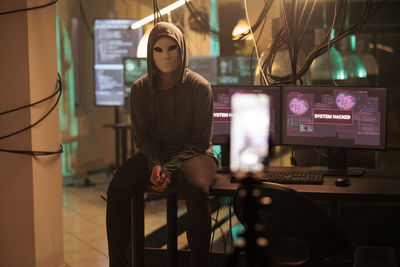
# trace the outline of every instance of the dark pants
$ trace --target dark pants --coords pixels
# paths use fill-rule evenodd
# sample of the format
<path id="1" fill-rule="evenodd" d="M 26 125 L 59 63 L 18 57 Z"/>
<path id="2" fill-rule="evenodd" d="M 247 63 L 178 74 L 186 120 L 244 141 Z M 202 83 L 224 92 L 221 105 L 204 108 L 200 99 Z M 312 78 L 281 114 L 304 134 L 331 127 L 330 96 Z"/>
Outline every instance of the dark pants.
<path id="1" fill-rule="evenodd" d="M 177 186 L 181 191 L 186 203 L 187 208 L 188 222 L 187 236 L 191 251 L 191 267 L 208 267 L 208 254 L 210 239 L 211 225 L 209 199 L 209 189 L 214 181 L 216 169 L 216 163 L 209 155 L 199 155 L 183 162 L 183 165 L 173 178 L 171 186 Z M 107 212 L 106 217 L 110 267 L 124 267 L 126 257 L 131 235 L 130 199 L 135 192 L 141 192 L 144 185 L 150 184 L 149 177 L 149 171 L 143 154 L 137 153 L 119 168 L 110 183 L 107 193 Z"/>

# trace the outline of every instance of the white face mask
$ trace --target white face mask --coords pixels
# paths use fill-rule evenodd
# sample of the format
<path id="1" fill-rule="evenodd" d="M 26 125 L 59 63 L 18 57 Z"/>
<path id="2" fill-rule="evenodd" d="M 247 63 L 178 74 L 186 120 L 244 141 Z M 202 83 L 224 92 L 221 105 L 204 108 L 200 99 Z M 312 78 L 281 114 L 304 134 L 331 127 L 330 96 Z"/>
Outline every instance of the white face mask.
<path id="1" fill-rule="evenodd" d="M 164 36 L 159 38 L 155 43 L 153 47 L 153 56 L 156 67 L 163 73 L 171 73 L 177 70 L 180 64 L 180 51 L 177 42 L 173 39 L 169 37 Z"/>

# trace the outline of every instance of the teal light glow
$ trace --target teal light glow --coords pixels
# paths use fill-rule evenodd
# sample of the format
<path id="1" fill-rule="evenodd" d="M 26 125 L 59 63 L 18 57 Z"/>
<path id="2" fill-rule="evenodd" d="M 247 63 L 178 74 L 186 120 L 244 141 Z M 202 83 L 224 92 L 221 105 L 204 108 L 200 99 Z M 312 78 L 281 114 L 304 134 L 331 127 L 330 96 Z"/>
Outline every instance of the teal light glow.
<path id="1" fill-rule="evenodd" d="M 358 77 L 363 78 L 367 77 L 367 72 L 364 66 L 362 68 L 361 66 L 358 70 Z"/>
<path id="2" fill-rule="evenodd" d="M 232 237 L 234 242 L 236 242 L 239 238 L 241 232 L 245 229 L 243 225 L 242 224 L 238 222 L 237 224 L 232 227 Z"/>
<path id="3" fill-rule="evenodd" d="M 59 18 L 57 14 L 56 19 L 56 35 L 57 53 L 57 68 L 59 73 L 61 74 L 62 69 L 61 66 L 61 46 L 59 24 Z"/>
<path id="4" fill-rule="evenodd" d="M 211 25 L 216 29 L 214 30 L 219 31 L 218 11 L 218 0 L 210 0 L 210 20 L 209 18 L 210 25 Z M 213 38 L 210 38 L 210 56 L 220 56 L 220 44 L 218 40 L 214 40 Z"/>
<path id="5" fill-rule="evenodd" d="M 67 78 L 69 81 L 68 85 L 68 89 L 70 97 L 69 101 L 70 115 L 71 116 L 70 123 L 70 135 L 71 137 L 75 137 L 79 134 L 78 125 L 78 121 L 75 115 L 75 100 L 74 102 L 75 97 L 74 92 L 75 94 L 74 87 L 74 69 L 72 64 L 70 69 L 66 74 Z"/>
<path id="6" fill-rule="evenodd" d="M 64 153 L 60 154 L 62 155 L 62 165 L 61 163 L 62 171 L 62 176 L 65 177 L 69 177 L 74 176 L 76 172 L 73 167 L 73 164 L 72 164 L 74 156 L 76 153 L 78 147 L 78 143 L 77 141 L 73 141 L 71 142 L 62 144 L 64 145 Z"/>
<path id="7" fill-rule="evenodd" d="M 367 77 L 367 73 L 364 65 L 361 60 L 356 54 L 355 52 L 351 51 L 343 51 L 342 53 L 343 57 L 344 65 L 347 72 L 349 78 L 363 78 Z"/>
<path id="8" fill-rule="evenodd" d="M 56 33 L 57 51 L 57 68 L 63 80 L 63 92 L 59 106 L 60 130 L 63 136 L 64 153 L 62 155 L 62 176 L 73 176 L 76 172 L 73 167 L 73 163 L 75 158 L 78 147 L 78 141 L 65 141 L 72 137 L 76 137 L 79 133 L 78 126 L 78 121 L 75 114 L 75 92 L 74 87 L 75 83 L 74 74 L 74 64 L 72 54 L 72 49 L 68 31 L 58 16 L 56 17 L 56 27 L 57 35 Z"/>
<path id="9" fill-rule="evenodd" d="M 351 35 L 350 38 L 350 47 L 352 51 L 356 51 L 356 37 L 355 35 Z"/>
<path id="10" fill-rule="evenodd" d="M 345 70 L 341 70 L 336 73 L 337 74 L 336 79 L 339 80 L 343 80 L 347 79 L 347 72 L 346 74 Z"/>
<path id="11" fill-rule="evenodd" d="M 134 64 L 130 62 L 128 62 L 127 64 L 126 62 L 125 68 L 126 66 L 126 71 L 127 71 L 131 72 L 135 70 L 135 64 Z"/>
<path id="12" fill-rule="evenodd" d="M 65 26 L 63 24 L 63 31 L 64 57 L 63 59 L 66 64 L 68 68 L 65 72 L 65 79 L 66 79 L 65 83 L 68 90 L 68 95 L 69 121 L 70 137 L 74 137 L 78 135 L 78 122 L 75 115 L 75 95 L 74 84 L 75 86 L 74 79 L 74 64 L 72 56 L 72 52 L 71 43 L 68 32 Z"/>
<path id="13" fill-rule="evenodd" d="M 62 48 L 63 44 L 61 41 L 60 27 L 60 23 L 58 15 L 57 16 L 56 23 L 56 27 L 57 35 L 56 33 L 57 49 L 57 63 L 58 71 L 62 77 L 62 79 L 64 78 L 62 64 Z M 68 128 L 68 121 L 66 115 L 63 111 L 63 107 L 65 91 L 61 96 L 61 98 L 59 104 L 60 105 L 59 109 L 60 127 L 60 131 L 63 132 L 67 130 Z"/>
<path id="14" fill-rule="evenodd" d="M 63 144 L 64 148 L 64 153 L 61 154 L 61 163 L 62 175 L 63 177 L 72 176 L 72 173 L 68 170 L 70 169 L 68 165 L 68 161 L 69 157 L 67 157 L 68 152 L 69 148 L 70 147 L 66 145 L 68 144 Z"/>
<path id="15" fill-rule="evenodd" d="M 345 68 L 344 61 L 341 54 L 339 52 L 335 47 L 336 46 L 331 46 L 329 50 L 320 56 L 315 59 L 310 67 L 311 77 L 313 84 L 320 84 L 321 82 L 325 82 L 335 80 L 344 80 L 348 78 L 347 72 Z M 318 44 L 326 34 L 328 30 L 322 31 L 316 31 L 315 40 L 316 38 L 316 44 Z M 334 37 L 335 32 L 333 28 L 330 34 L 331 41 Z"/>
<path id="16" fill-rule="evenodd" d="M 213 152 L 215 156 L 218 160 L 220 167 L 221 165 L 221 155 L 220 157 L 222 150 L 222 149 L 220 145 L 214 145 L 212 146 Z"/>
<path id="17" fill-rule="evenodd" d="M 346 37 L 339 41 L 339 44 L 340 52 L 342 56 L 344 64 L 345 69 L 347 72 L 349 78 L 363 78 L 367 77 L 367 72 L 365 67 L 359 56 L 357 55 L 355 50 L 356 44 L 356 38 L 355 34 L 350 36 Z"/>

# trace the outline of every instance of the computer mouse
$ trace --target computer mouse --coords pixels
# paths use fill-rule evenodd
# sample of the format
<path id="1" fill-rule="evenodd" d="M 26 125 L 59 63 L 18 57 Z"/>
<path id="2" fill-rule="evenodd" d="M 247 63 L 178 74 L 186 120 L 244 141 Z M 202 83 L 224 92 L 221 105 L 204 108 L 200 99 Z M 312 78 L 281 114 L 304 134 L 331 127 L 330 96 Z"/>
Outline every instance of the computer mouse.
<path id="1" fill-rule="evenodd" d="M 349 178 L 341 177 L 337 177 L 335 183 L 336 186 L 345 187 L 350 185 L 350 180 Z"/>

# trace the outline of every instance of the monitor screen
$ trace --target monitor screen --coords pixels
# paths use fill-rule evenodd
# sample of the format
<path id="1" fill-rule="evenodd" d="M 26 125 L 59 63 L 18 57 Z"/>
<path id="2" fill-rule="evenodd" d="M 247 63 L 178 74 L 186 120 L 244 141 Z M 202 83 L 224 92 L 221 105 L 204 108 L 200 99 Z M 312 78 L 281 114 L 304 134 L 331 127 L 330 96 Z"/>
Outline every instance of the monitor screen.
<path id="1" fill-rule="evenodd" d="M 217 59 L 216 57 L 206 56 L 189 56 L 188 64 L 188 68 L 201 75 L 202 76 L 213 85 L 217 84 Z"/>
<path id="2" fill-rule="evenodd" d="M 125 96 L 129 95 L 132 84 L 139 78 L 147 73 L 147 59 L 145 58 L 124 58 L 123 60 L 124 74 Z"/>
<path id="3" fill-rule="evenodd" d="M 218 57 L 218 84 L 237 84 L 246 85 L 253 84 L 252 80 L 252 76 L 255 71 L 257 64 L 257 57 L 243 56 L 224 56 L 222 57 Z"/>
<path id="4" fill-rule="evenodd" d="M 326 147 L 349 148 L 386 149 L 386 114 L 387 92 L 386 88 L 358 87 L 335 87 L 293 86 L 283 87 L 282 96 L 282 145 L 300 145 Z"/>
<path id="5" fill-rule="evenodd" d="M 128 29 L 130 25 L 136 21 L 128 19 L 96 19 L 94 22 L 94 67 L 95 89 L 95 101 L 96 105 L 105 106 L 124 106 L 124 73 L 123 58 L 135 56 L 137 51 L 137 47 L 142 34 L 141 28 L 134 30 Z"/>
<path id="6" fill-rule="evenodd" d="M 124 58 L 123 60 L 124 74 L 124 98 L 125 102 L 124 107 L 124 111 L 129 114 L 130 106 L 130 102 L 129 100 L 131 88 L 132 84 L 138 79 L 147 73 L 147 59 L 145 58 L 136 58 L 133 57 L 129 58 Z"/>
<path id="7" fill-rule="evenodd" d="M 260 93 L 264 93 L 270 96 L 270 138 L 273 145 L 280 144 L 280 101 L 280 87 L 256 86 L 212 86 L 214 102 L 213 121 L 213 135 L 212 140 L 213 144 L 229 144 L 231 124 L 231 118 L 232 114 L 231 109 L 231 98 L 233 94 L 239 92 Z"/>

